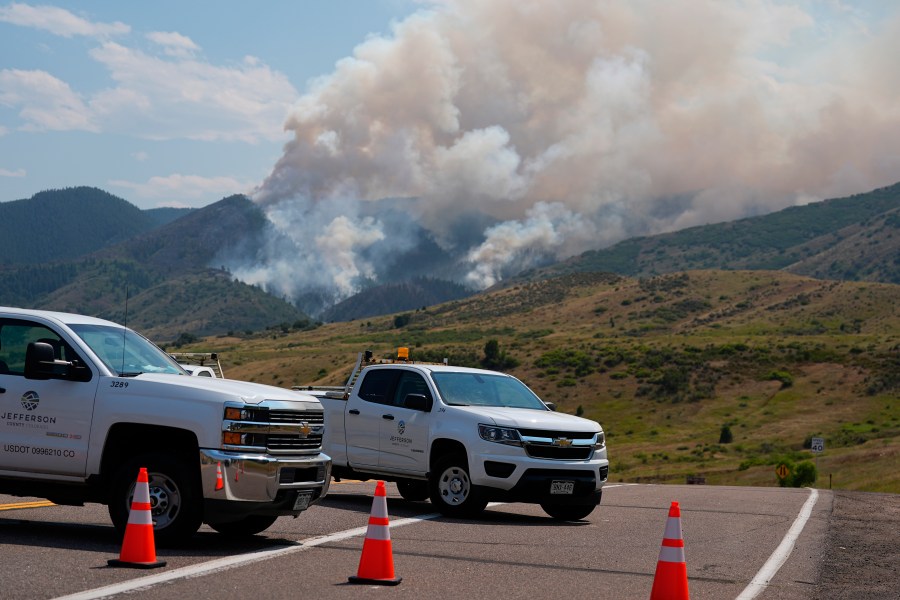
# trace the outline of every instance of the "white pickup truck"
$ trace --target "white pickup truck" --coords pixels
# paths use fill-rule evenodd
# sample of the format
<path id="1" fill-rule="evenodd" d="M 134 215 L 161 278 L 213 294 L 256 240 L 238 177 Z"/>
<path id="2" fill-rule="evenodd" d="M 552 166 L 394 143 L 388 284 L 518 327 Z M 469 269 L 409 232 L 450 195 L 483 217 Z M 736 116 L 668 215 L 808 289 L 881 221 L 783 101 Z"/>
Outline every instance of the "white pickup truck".
<path id="1" fill-rule="evenodd" d="M 395 481 L 402 496 L 409 500 L 429 500 L 446 516 L 470 516 L 482 511 L 490 500 L 538 503 L 552 517 L 562 520 L 580 520 L 590 514 L 600 501 L 609 466 L 603 430 L 595 421 L 555 412 L 517 378 L 499 372 L 437 364 L 413 363 L 401 360 L 384 362 L 371 360 L 371 351 L 361 354 L 345 388 L 296 386 L 318 397 L 326 409 L 324 449 L 333 459 L 333 477 Z"/>
<path id="2" fill-rule="evenodd" d="M 312 396 L 285 389 L 225 379 L 190 377 L 173 359 L 140 334 L 109 321 L 80 315 L 0 307 L 0 493 L 46 498 L 57 504 L 82 505 L 87 501 L 106 504 L 115 527 L 124 530 L 139 468 L 147 467 L 156 541 L 161 543 L 178 542 L 194 534 L 202 522 L 227 535 L 250 535 L 268 528 L 280 515 L 297 515 L 328 493 L 331 459 L 321 451 L 325 420 L 321 404 Z"/>

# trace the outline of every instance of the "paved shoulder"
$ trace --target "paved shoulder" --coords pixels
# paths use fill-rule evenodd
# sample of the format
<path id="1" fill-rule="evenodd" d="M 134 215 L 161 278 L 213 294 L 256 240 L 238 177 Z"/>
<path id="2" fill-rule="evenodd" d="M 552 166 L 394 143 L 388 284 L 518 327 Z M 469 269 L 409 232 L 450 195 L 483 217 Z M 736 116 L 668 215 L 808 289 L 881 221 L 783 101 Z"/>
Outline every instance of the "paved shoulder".
<path id="1" fill-rule="evenodd" d="M 900 530 L 900 495 L 858 492 L 834 491 L 833 511 L 827 534 L 827 545 L 816 597 L 825 600 L 861 600 L 896 599 L 900 585 L 900 545 L 897 540 L 897 535 Z"/>

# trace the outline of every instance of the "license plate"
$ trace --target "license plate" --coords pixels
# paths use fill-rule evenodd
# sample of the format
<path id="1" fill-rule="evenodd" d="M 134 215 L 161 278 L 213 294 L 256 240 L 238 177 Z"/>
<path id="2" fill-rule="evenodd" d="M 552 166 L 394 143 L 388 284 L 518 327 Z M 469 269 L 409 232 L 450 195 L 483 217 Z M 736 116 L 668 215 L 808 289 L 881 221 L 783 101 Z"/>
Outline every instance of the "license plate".
<path id="1" fill-rule="evenodd" d="M 312 496 L 311 492 L 302 492 L 297 495 L 293 508 L 293 510 L 306 510 L 309 506 Z"/>
<path id="2" fill-rule="evenodd" d="M 550 493 L 553 494 L 566 494 L 571 495 L 574 491 L 574 481 L 552 481 Z"/>

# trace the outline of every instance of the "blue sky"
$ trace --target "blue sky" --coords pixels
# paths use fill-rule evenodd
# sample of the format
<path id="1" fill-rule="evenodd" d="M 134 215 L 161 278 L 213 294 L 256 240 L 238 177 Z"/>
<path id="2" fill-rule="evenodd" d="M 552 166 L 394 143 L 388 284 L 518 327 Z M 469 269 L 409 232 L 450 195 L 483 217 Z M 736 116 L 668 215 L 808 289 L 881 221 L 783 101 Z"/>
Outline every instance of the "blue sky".
<path id="1" fill-rule="evenodd" d="M 83 185 L 100 187 L 145 209 L 161 205 L 203 206 L 230 194 L 250 191 L 269 173 L 289 136 L 282 127 L 289 106 L 301 96 L 310 79 L 327 74 L 371 34 L 388 35 L 392 20 L 401 19 L 419 7 L 409 0 L 270 1 L 262 2 L 156 0 L 152 2 L 87 1 L 50 3 L 0 3 L 0 202 L 25 198 L 46 189 Z M 227 93 L 229 97 L 214 101 L 217 93 Z"/>

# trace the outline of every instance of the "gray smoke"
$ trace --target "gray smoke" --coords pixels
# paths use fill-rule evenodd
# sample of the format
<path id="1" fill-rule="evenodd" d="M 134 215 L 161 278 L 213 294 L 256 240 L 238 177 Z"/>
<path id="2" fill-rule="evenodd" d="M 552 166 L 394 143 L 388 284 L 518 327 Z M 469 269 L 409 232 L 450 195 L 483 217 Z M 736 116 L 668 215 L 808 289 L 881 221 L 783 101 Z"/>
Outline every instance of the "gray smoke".
<path id="1" fill-rule="evenodd" d="M 255 196 L 277 232 L 266 256 L 252 266 L 234 269 L 241 277 L 292 297 L 317 289 L 337 300 L 398 267 L 400 258 L 427 240 L 456 262 L 452 275 L 478 288 L 490 286 L 517 268 L 610 245 L 622 239 L 774 211 L 791 205 L 873 189 L 900 180 L 900 77 L 895 58 L 900 50 L 898 8 L 874 20 L 846 3 L 790 3 L 777 1 L 633 0 L 627 1 L 447 0 L 433 3 L 393 26 L 390 35 L 366 39 L 328 75 L 314 81 L 295 105 L 285 125 L 294 137 Z M 383 198 L 408 198 L 401 210 L 379 211 Z"/>

